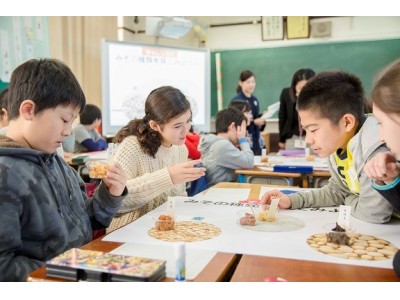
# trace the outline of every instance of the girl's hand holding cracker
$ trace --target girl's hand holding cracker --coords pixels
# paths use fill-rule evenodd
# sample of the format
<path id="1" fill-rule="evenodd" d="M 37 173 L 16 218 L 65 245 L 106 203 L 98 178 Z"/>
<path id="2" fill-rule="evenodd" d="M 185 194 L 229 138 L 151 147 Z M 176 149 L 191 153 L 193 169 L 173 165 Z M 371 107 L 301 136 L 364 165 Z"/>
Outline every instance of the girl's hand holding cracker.
<path id="1" fill-rule="evenodd" d="M 279 205 L 278 207 L 281 208 L 286 209 L 291 207 L 291 201 L 289 197 L 283 193 L 278 190 L 273 190 L 266 192 L 261 198 L 261 204 L 271 204 L 272 197 L 273 198 L 280 198 Z"/>
<path id="2" fill-rule="evenodd" d="M 115 162 L 114 162 L 109 165 L 107 175 L 103 180 L 104 184 L 106 185 L 108 189 L 110 194 L 113 196 L 121 196 L 125 188 L 127 180 L 127 175 L 126 177 L 125 173 L 119 163 Z"/>

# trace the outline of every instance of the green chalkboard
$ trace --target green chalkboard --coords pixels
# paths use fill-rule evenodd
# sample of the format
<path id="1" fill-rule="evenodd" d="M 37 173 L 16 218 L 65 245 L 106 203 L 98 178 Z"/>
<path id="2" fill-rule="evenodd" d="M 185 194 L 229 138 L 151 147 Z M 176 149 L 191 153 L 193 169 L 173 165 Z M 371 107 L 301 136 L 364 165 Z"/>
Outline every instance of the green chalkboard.
<path id="1" fill-rule="evenodd" d="M 349 42 L 317 44 L 297 46 L 272 48 L 218 51 L 221 55 L 222 81 L 224 106 L 225 108 L 236 93 L 236 89 L 241 71 L 247 69 L 251 70 L 256 76 L 256 88 L 254 95 L 260 100 L 260 111 L 265 110 L 267 106 L 279 100 L 282 88 L 289 86 L 294 72 L 299 69 L 308 67 L 317 72 L 328 70 L 343 70 L 357 75 L 362 81 L 367 95 L 369 94 L 373 79 L 377 72 L 390 62 L 400 57 L 400 38 L 390 40 Z M 215 52 L 212 52 L 211 63 L 212 63 L 211 86 L 212 116 L 216 116 L 217 108 L 217 91 L 215 65 Z"/>

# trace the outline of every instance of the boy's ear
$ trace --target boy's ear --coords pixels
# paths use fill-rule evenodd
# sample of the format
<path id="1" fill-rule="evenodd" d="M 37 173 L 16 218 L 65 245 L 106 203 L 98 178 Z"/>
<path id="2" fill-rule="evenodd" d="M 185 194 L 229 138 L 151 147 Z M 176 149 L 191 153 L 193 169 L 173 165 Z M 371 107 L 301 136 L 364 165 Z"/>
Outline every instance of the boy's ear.
<path id="1" fill-rule="evenodd" d="M 156 122 L 152 120 L 150 120 L 149 123 L 150 128 L 155 131 L 160 131 L 160 128 Z"/>
<path id="2" fill-rule="evenodd" d="M 352 114 L 346 114 L 341 118 L 343 118 L 344 126 L 345 126 L 345 130 L 348 131 L 353 130 L 351 129 L 355 128 L 357 122 L 355 116 Z"/>
<path id="3" fill-rule="evenodd" d="M 231 130 L 235 129 L 236 127 L 235 123 L 233 121 L 228 127 L 228 131 Z"/>
<path id="4" fill-rule="evenodd" d="M 27 99 L 28 100 L 25 100 L 21 103 L 19 111 L 20 115 L 21 116 L 26 120 L 32 120 L 34 116 L 35 107 L 35 103 L 31 100 Z"/>

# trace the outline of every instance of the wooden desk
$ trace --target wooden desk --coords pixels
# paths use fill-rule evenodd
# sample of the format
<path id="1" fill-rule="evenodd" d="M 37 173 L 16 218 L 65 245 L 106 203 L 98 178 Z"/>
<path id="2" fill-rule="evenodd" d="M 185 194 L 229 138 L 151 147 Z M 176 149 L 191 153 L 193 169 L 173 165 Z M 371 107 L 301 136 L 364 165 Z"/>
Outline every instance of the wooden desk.
<path id="1" fill-rule="evenodd" d="M 260 282 L 269 277 L 279 277 L 291 282 L 387 282 L 400 281 L 392 269 L 370 267 L 349 265 L 300 260 L 271 257 L 248 255 L 243 255 L 231 279 L 232 282 Z"/>
<path id="2" fill-rule="evenodd" d="M 251 169 L 241 169 L 235 170 L 235 174 L 238 174 L 238 182 L 242 183 L 246 183 L 251 176 L 255 177 L 276 178 L 280 178 L 287 179 L 288 185 L 296 186 L 300 186 L 304 188 L 309 188 L 309 181 L 310 177 L 325 178 L 330 178 L 330 171 L 315 171 L 311 174 L 293 173 L 288 173 L 268 171 L 261 169 L 256 166 Z"/>

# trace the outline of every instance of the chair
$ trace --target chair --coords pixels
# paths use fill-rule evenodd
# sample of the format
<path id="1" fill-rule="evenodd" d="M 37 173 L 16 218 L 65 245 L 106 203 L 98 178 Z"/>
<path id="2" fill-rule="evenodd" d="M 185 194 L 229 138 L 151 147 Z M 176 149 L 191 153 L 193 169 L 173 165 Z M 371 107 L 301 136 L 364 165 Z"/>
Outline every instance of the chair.
<path id="1" fill-rule="evenodd" d="M 293 179 L 291 179 L 283 177 L 274 177 L 256 176 L 248 176 L 246 181 L 248 182 L 246 183 L 250 183 L 257 184 L 255 183 L 262 184 L 280 185 L 285 186 L 292 186 L 293 184 Z"/>
<path id="2" fill-rule="evenodd" d="M 267 152 L 271 152 L 270 143 L 270 133 L 265 131 L 261 133 L 262 137 L 264 141 L 265 147 L 267 150 Z"/>
<path id="3" fill-rule="evenodd" d="M 314 188 L 319 188 L 324 186 L 328 184 L 329 180 L 329 178 L 323 177 L 316 177 L 318 178 L 313 178 L 315 179 L 314 182 Z"/>
<path id="4" fill-rule="evenodd" d="M 261 134 L 264 141 L 264 143 L 268 153 L 274 153 L 279 151 L 279 133 L 272 133 L 265 131 L 261 132 Z"/>

